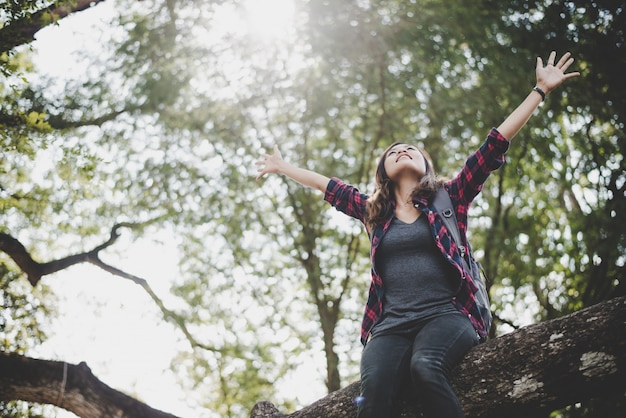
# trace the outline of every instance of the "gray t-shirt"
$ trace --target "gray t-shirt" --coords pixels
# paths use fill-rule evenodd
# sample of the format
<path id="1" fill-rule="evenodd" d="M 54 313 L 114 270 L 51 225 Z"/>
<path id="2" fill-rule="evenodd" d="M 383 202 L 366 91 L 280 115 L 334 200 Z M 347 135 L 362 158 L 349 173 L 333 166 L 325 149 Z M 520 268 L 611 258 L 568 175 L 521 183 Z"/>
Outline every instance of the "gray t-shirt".
<path id="1" fill-rule="evenodd" d="M 408 327 L 422 320 L 442 314 L 457 311 L 451 302 L 458 288 L 458 272 L 444 257 L 436 246 L 426 215 L 421 215 L 415 222 L 408 224 L 395 218 L 382 240 L 376 254 L 376 267 L 384 283 L 383 314 L 373 330 L 373 334 L 378 334 Z"/>

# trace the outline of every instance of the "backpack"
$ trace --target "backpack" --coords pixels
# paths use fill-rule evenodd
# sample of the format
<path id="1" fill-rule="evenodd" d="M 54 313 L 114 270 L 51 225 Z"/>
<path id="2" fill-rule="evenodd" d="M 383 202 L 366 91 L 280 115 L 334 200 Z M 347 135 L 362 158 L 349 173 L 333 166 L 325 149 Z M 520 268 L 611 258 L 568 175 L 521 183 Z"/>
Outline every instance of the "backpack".
<path id="1" fill-rule="evenodd" d="M 458 248 L 466 270 L 470 275 L 478 290 L 475 296 L 477 306 L 485 326 L 487 334 L 491 327 L 493 319 L 490 307 L 489 297 L 485 283 L 486 274 L 483 279 L 484 272 L 479 263 L 474 259 L 470 245 L 466 248 L 462 243 L 459 229 L 452 202 L 448 193 L 444 187 L 439 187 L 432 204 L 435 209 L 439 214 L 447 230 L 456 244 Z"/>

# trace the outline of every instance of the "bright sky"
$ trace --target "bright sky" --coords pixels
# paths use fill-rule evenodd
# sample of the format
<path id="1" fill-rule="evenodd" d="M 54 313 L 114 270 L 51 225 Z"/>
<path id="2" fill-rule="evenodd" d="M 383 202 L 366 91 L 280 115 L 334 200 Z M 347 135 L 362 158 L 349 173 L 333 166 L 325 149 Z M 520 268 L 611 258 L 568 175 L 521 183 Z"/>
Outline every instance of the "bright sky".
<path id="1" fill-rule="evenodd" d="M 188 397 L 181 389 L 176 377 L 169 369 L 170 361 L 178 352 L 190 348 L 181 333 L 164 322 L 156 306 L 142 288 L 131 282 L 104 272 L 91 265 L 81 265 L 43 279 L 58 295 L 58 318 L 49 330 L 50 339 L 32 355 L 40 358 L 61 360 L 73 363 L 86 362 L 98 378 L 110 386 L 129 394 L 156 408 L 184 417 L 214 417 L 209 411 L 201 412 L 188 403 Z M 108 1 L 98 5 L 91 10 L 63 19 L 58 26 L 42 29 L 33 45 L 36 55 L 35 61 L 45 73 L 57 77 L 67 74 L 77 75 L 75 51 L 98 44 L 101 32 L 109 26 L 108 20 L 115 14 L 116 2 Z M 123 236 L 113 248 L 120 253 L 108 261 L 125 271 L 147 279 L 155 292 L 168 304 L 169 288 L 177 274 L 177 249 L 147 241 L 130 243 Z M 230 24 L 244 24 L 265 40 L 288 35 L 288 25 L 294 12 L 292 0 L 247 0 L 246 5 L 248 12 L 246 20 Z M 293 374 L 300 377 L 285 384 L 285 394 L 305 405 L 324 395 L 323 382 L 318 379 L 321 356 L 310 370 L 301 370 Z M 59 410 L 56 418 L 75 417 L 71 413 Z"/>
<path id="2" fill-rule="evenodd" d="M 131 282 L 106 273 L 91 265 L 80 265 L 61 273 L 44 278 L 44 282 L 54 290 L 58 298 L 59 315 L 49 332 L 50 338 L 37 352 L 37 357 L 56 359 L 75 364 L 84 361 L 89 365 L 96 376 L 110 386 L 136 397 L 156 408 L 187 417 L 202 416 L 188 409 L 183 401 L 184 396 L 169 368 L 171 358 L 180 350 L 188 350 L 188 345 L 172 327 L 164 323 L 155 305 L 143 289 Z M 147 242 L 130 245 L 121 240 L 119 249 L 127 248 L 130 252 L 113 263 L 149 280 L 151 286 L 157 294 L 167 296 L 172 279 L 176 276 L 176 250 Z M 60 413 L 58 417 L 74 415 Z"/>

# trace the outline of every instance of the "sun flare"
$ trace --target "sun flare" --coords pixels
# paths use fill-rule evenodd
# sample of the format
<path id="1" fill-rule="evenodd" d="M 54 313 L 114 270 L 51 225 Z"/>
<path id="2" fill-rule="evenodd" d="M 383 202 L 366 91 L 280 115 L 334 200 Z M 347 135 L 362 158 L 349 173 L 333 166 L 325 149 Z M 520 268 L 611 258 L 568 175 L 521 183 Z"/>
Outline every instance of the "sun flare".
<path id="1" fill-rule="evenodd" d="M 244 19 L 246 23 L 248 31 L 253 35 L 258 36 L 264 40 L 274 40 L 287 37 L 292 31 L 294 23 L 295 13 L 294 0 L 247 0 L 243 3 L 244 13 Z"/>

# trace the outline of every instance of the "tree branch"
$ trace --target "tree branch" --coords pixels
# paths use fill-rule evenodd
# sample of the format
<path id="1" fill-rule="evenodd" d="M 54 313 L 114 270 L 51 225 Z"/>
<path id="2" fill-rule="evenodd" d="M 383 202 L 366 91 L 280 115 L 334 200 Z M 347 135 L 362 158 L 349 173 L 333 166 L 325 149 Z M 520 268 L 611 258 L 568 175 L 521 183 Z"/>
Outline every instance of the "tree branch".
<path id="1" fill-rule="evenodd" d="M 45 263 L 36 262 L 23 245 L 15 238 L 8 234 L 0 232 L 0 249 L 10 256 L 22 271 L 27 274 L 28 279 L 32 286 L 36 286 L 43 276 L 57 272 L 79 263 L 88 262 L 115 276 L 130 280 L 144 289 L 162 312 L 165 320 L 171 322 L 181 330 L 192 347 L 220 353 L 218 348 L 204 344 L 195 339 L 180 316 L 167 308 L 163 302 L 156 294 L 145 279 L 123 271 L 102 261 L 99 256 L 99 252 L 114 244 L 120 235 L 118 231 L 122 228 L 133 228 L 156 221 L 154 219 L 142 224 L 132 223 L 119 223 L 114 225 L 111 230 L 109 239 L 90 251 L 73 255 Z"/>
<path id="2" fill-rule="evenodd" d="M 121 110 L 115 110 L 100 116 L 89 119 L 74 121 L 65 119 L 61 116 L 57 115 L 50 115 L 47 120 L 48 124 L 54 129 L 60 130 L 76 128 L 87 126 L 101 126 L 106 122 L 114 120 L 122 114 L 139 108 L 138 106 L 133 108 L 125 108 Z"/>
<path id="3" fill-rule="evenodd" d="M 27 274 L 28 279 L 32 286 L 36 286 L 43 276 L 51 274 L 83 262 L 91 262 L 97 265 L 98 253 L 113 244 L 119 236 L 118 229 L 122 227 L 134 227 L 139 224 L 124 223 L 120 223 L 113 226 L 111 230 L 110 237 L 106 242 L 87 252 L 72 255 L 59 259 L 44 263 L 40 263 L 33 259 L 22 243 L 15 238 L 8 234 L 0 232 L 0 249 L 12 258 L 21 270 Z"/>
<path id="4" fill-rule="evenodd" d="M 452 384 L 468 418 L 490 418 L 500 417 L 517 418 L 535 416 L 579 402 L 622 394 L 626 389 L 626 339 L 623 334 L 626 321 L 626 297 L 620 297 L 582 310 L 564 317 L 523 328 L 511 333 L 494 339 L 473 349 L 455 372 Z M 290 415 L 283 415 L 268 401 L 259 402 L 252 411 L 251 418 L 336 418 L 357 415 L 354 401 L 361 391 L 358 381 Z M 421 410 L 414 398 L 403 405 L 401 417 L 421 417 Z"/>
<path id="5" fill-rule="evenodd" d="M 176 418 L 174 415 L 157 410 L 122 393 L 111 388 L 94 376 L 88 366 L 84 362 L 77 365 L 60 362 L 35 359 L 12 353 L 0 352 L 0 401 L 19 400 L 54 405 L 72 412 L 82 418 L 120 417 L 131 418 Z"/>
<path id="6" fill-rule="evenodd" d="M 72 1 L 59 1 L 43 9 L 12 22 L 7 26 L 0 29 L 0 53 L 7 52 L 18 46 L 32 42 L 36 33 L 43 28 L 73 13 L 85 10 L 105 0 L 74 0 Z"/>

